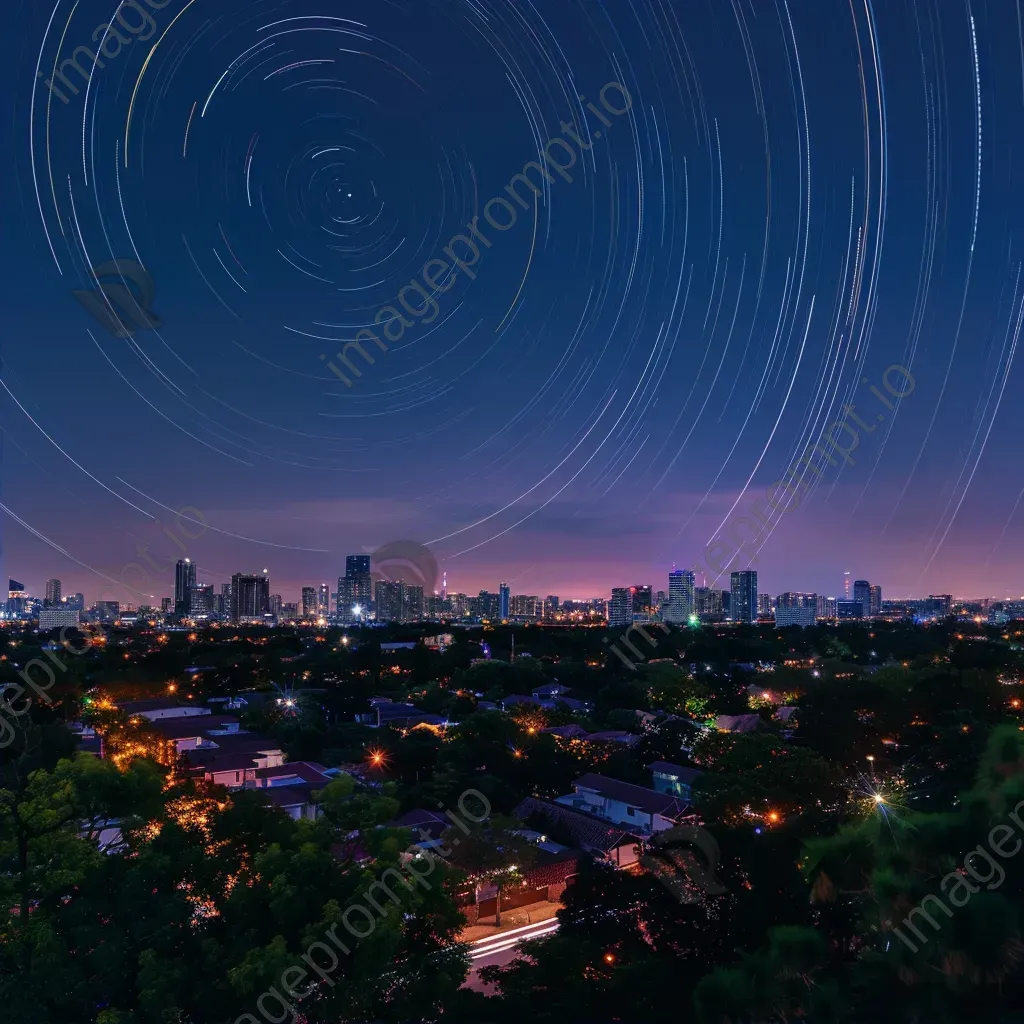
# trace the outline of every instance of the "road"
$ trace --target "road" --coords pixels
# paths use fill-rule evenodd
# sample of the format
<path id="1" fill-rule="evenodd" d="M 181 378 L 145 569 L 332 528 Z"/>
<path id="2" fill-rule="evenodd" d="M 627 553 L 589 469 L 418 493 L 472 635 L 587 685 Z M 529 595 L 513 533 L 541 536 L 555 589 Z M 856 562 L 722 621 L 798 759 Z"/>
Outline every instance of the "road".
<path id="1" fill-rule="evenodd" d="M 524 942 L 556 931 L 559 926 L 558 920 L 553 918 L 528 925 L 504 931 L 492 937 L 483 938 L 471 943 L 471 969 L 464 986 L 486 994 L 494 994 L 494 986 L 483 983 L 479 977 L 479 969 L 487 966 L 508 964 L 515 957 L 518 946 Z"/>

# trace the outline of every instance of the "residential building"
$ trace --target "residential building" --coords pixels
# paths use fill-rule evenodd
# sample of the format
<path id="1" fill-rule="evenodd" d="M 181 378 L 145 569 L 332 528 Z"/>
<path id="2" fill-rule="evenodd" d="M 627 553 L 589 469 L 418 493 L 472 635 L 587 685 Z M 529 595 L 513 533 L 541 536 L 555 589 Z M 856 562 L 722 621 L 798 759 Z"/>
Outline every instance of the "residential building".
<path id="1" fill-rule="evenodd" d="M 774 612 L 775 622 L 779 627 L 797 625 L 805 627 L 814 625 L 817 619 L 818 597 L 815 593 L 786 592 L 777 596 Z"/>
<path id="2" fill-rule="evenodd" d="M 61 581 L 58 579 L 47 579 L 45 586 L 45 591 L 44 608 L 55 608 L 61 604 Z"/>
<path id="3" fill-rule="evenodd" d="M 629 627 L 632 623 L 633 596 L 632 588 L 624 587 L 622 588 L 613 588 L 611 592 L 611 600 L 609 604 L 608 619 L 608 627 Z"/>
<path id="4" fill-rule="evenodd" d="M 213 584 L 198 584 L 192 588 L 189 597 L 189 617 L 195 619 L 207 619 L 212 617 L 217 613 L 215 588 Z"/>
<path id="5" fill-rule="evenodd" d="M 319 599 L 317 589 L 312 586 L 301 587 L 301 601 L 302 617 L 305 619 L 314 619 L 318 617 L 319 603 Z"/>
<path id="6" fill-rule="evenodd" d="M 330 589 L 329 584 L 323 583 L 318 587 L 317 608 L 317 617 L 326 619 L 330 612 Z"/>
<path id="7" fill-rule="evenodd" d="M 861 605 L 862 611 L 861 617 L 866 618 L 870 617 L 870 593 L 871 587 L 869 582 L 865 580 L 856 580 L 853 585 L 853 600 Z"/>
<path id="8" fill-rule="evenodd" d="M 690 616 L 696 614 L 695 599 L 695 573 L 690 570 L 674 570 L 668 574 L 668 584 L 667 605 L 664 615 L 665 622 L 680 623 L 686 623 Z"/>
<path id="9" fill-rule="evenodd" d="M 268 572 L 265 568 L 261 574 L 234 573 L 231 580 L 230 617 L 232 621 L 243 623 L 263 622 L 266 615 L 270 614 L 270 597 Z"/>
<path id="10" fill-rule="evenodd" d="M 685 803 L 675 796 L 588 772 L 573 783 L 573 793 L 555 798 L 558 803 L 593 814 L 607 821 L 627 826 L 641 835 L 649 835 L 672 828 L 687 811 Z"/>
<path id="11" fill-rule="evenodd" d="M 650 621 L 656 611 L 653 600 L 652 585 L 637 585 L 631 588 L 632 596 L 632 622 L 645 622 Z"/>
<path id="12" fill-rule="evenodd" d="M 338 597 L 337 612 L 340 619 L 350 621 L 366 616 L 374 599 L 373 579 L 371 572 L 371 555 L 347 555 L 345 575 L 338 580 Z"/>
<path id="13" fill-rule="evenodd" d="M 174 609 L 176 616 L 187 617 L 191 612 L 191 596 L 196 584 L 196 566 L 189 558 L 176 561 L 175 574 L 175 582 Z"/>
<path id="14" fill-rule="evenodd" d="M 652 786 L 655 791 L 673 796 L 687 803 L 691 803 L 692 795 L 692 786 L 703 773 L 698 769 L 661 761 L 657 761 L 649 764 L 648 769 L 652 774 Z"/>
<path id="15" fill-rule="evenodd" d="M 48 608 L 44 607 L 39 610 L 39 631 L 46 631 L 79 625 L 80 617 L 80 611 L 66 607 L 54 607 Z"/>
<path id="16" fill-rule="evenodd" d="M 696 613 L 703 622 L 717 622 L 722 620 L 724 616 L 723 605 L 723 590 L 706 587 L 697 587 L 695 591 L 695 601 Z"/>
<path id="17" fill-rule="evenodd" d="M 758 608 L 757 599 L 757 572 L 754 570 L 732 571 L 730 581 L 730 618 L 735 622 L 751 623 L 756 621 Z"/>
<path id="18" fill-rule="evenodd" d="M 872 618 L 880 616 L 882 605 L 882 588 L 878 585 L 872 585 L 869 589 L 869 614 Z"/>
<path id="19" fill-rule="evenodd" d="M 506 621 L 509 617 L 509 605 L 510 589 L 508 583 L 502 582 L 499 586 L 499 603 L 498 618 Z"/>

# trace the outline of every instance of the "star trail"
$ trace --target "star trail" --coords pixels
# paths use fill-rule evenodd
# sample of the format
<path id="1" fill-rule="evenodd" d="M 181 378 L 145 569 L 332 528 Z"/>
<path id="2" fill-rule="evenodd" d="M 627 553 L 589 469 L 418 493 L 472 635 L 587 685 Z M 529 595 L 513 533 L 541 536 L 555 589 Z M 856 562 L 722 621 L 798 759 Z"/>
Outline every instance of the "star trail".
<path id="1" fill-rule="evenodd" d="M 1017 180 L 1024 153 L 1024 55 L 1018 6 L 1004 2 L 828 0 L 556 0 L 161 0 L 53 0 L 8 11 L 3 364 L 3 570 L 16 577 L 64 576 L 68 590 L 105 586 L 142 543 L 178 558 L 161 526 L 187 505 L 210 525 L 191 553 L 211 579 L 266 566 L 282 589 L 337 576 L 345 555 L 407 537 L 430 546 L 447 577 L 468 592 L 513 579 L 521 592 L 586 596 L 700 563 L 740 515 L 825 437 L 850 449 L 835 465 L 802 464 L 800 507 L 763 506 L 759 527 L 719 569 L 758 568 L 764 589 L 838 591 L 845 568 L 898 594 L 1020 595 L 1024 467 L 1017 455 L 1024 289 Z M 861 416 L 856 446 L 837 432 Z"/>

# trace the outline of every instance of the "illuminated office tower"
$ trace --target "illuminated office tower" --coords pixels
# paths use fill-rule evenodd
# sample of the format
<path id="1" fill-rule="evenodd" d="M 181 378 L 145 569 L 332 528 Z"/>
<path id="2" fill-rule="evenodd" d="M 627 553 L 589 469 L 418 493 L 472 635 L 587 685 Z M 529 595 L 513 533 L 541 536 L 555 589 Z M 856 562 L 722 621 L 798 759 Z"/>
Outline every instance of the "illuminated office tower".
<path id="1" fill-rule="evenodd" d="M 318 598 L 317 589 L 312 586 L 301 587 L 301 614 L 303 619 L 316 619 L 318 612 Z"/>
<path id="2" fill-rule="evenodd" d="M 499 588 L 499 603 L 498 618 L 506 621 L 509 617 L 509 609 L 510 589 L 508 583 L 501 582 Z"/>
<path id="3" fill-rule="evenodd" d="M 757 572 L 753 570 L 731 572 L 730 583 L 730 618 L 735 622 L 753 623 L 757 617 Z"/>
<path id="4" fill-rule="evenodd" d="M 853 586 L 853 601 L 860 604 L 862 609 L 862 617 L 866 618 L 870 616 L 870 593 L 871 587 L 869 582 L 865 580 L 856 580 Z"/>
<path id="5" fill-rule="evenodd" d="M 55 608 L 59 606 L 61 601 L 61 581 L 58 579 L 47 579 L 45 587 L 45 596 L 44 607 L 51 608 Z"/>
<path id="6" fill-rule="evenodd" d="M 869 589 L 869 615 L 872 617 L 877 617 L 881 615 L 882 597 L 881 585 L 872 585 Z"/>
<path id="7" fill-rule="evenodd" d="M 665 621 L 675 623 L 682 623 L 687 622 L 690 616 L 695 614 L 695 574 L 689 570 L 674 570 L 668 574 L 668 602 L 665 614 Z"/>
<path id="8" fill-rule="evenodd" d="M 189 616 L 191 609 L 191 595 L 196 586 L 196 565 L 187 558 L 176 562 L 175 575 L 175 585 L 174 606 L 175 614 L 179 616 Z"/>

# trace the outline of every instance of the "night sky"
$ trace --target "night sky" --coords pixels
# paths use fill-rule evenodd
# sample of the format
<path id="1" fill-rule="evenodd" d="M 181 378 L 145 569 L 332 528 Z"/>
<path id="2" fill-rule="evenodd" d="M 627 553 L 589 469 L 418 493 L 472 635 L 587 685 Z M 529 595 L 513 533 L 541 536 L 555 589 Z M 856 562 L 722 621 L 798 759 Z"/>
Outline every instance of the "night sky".
<path id="1" fill-rule="evenodd" d="M 430 545 L 454 590 L 587 596 L 637 582 L 665 588 L 668 569 L 705 562 L 705 547 L 854 405 L 865 426 L 851 455 L 804 477 L 810 492 L 724 568 L 758 568 L 761 591 L 841 592 L 843 570 L 882 585 L 884 596 L 1019 596 L 1024 590 L 1022 368 L 1016 354 L 1024 313 L 1024 69 L 1019 6 L 1007 0 L 662 0 L 190 0 L 125 6 L 89 83 L 68 64 L 60 95 L 43 82 L 79 46 L 97 47 L 116 0 L 33 0 L 8 10 L 3 74 L 2 520 L 3 566 L 37 593 L 52 575 L 69 591 L 141 599 L 116 581 L 144 543 L 160 567 L 184 551 L 163 531 L 189 505 L 210 529 L 184 544 L 206 583 L 268 567 L 274 591 L 296 601 L 300 585 L 336 581 L 346 555 L 405 538 Z M 151 320 L 122 338 L 71 293 L 96 289 L 89 270 L 114 258 L 142 266 L 152 283 Z M 541 150 L 550 156 L 542 194 L 505 188 Z M 334 355 L 371 327 L 387 351 L 361 335 L 374 365 L 347 349 L 356 377 Z M 144 594 L 171 594 L 172 569 Z"/>

